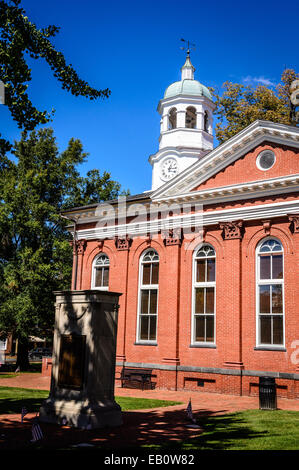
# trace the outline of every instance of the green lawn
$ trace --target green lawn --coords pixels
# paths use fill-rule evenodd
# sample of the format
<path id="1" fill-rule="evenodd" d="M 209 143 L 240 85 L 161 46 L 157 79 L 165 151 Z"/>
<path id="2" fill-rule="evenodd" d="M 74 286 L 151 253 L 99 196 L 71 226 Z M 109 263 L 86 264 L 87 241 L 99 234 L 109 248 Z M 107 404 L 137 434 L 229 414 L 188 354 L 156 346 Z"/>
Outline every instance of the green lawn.
<path id="1" fill-rule="evenodd" d="M 204 415 L 199 413 L 196 420 L 203 430 L 199 437 L 175 444 L 175 451 L 210 450 L 299 450 L 299 412 L 279 410 L 272 411 L 254 410 L 248 410 L 241 412 L 217 416 Z M 48 397 L 48 391 L 17 388 L 11 387 L 0 387 L 0 414 L 19 413 L 24 405 L 29 412 L 37 412 L 43 400 Z M 122 410 L 146 409 L 179 404 L 179 402 L 126 397 L 115 397 Z M 173 443 L 161 448 L 173 450 Z M 162 449 L 153 445 L 152 449 Z"/>
<path id="2" fill-rule="evenodd" d="M 43 400 L 48 397 L 49 392 L 44 390 L 38 390 L 10 387 L 4 387 L 0 386 L 0 414 L 9 414 L 20 413 L 23 406 L 26 407 L 29 412 L 37 412 Z M 115 397 L 116 401 L 121 407 L 123 411 L 138 409 L 144 409 L 169 406 L 180 404 L 180 402 L 139 398 L 123 397 Z"/>
<path id="3" fill-rule="evenodd" d="M 202 417 L 197 420 L 198 424 L 203 428 L 203 432 L 199 437 L 191 439 L 180 444 L 176 448 L 182 450 L 244 450 L 248 451 L 263 450 L 299 450 L 299 412 L 279 410 L 272 411 L 260 410 L 248 410 L 246 411 L 220 416 L 210 416 Z"/>

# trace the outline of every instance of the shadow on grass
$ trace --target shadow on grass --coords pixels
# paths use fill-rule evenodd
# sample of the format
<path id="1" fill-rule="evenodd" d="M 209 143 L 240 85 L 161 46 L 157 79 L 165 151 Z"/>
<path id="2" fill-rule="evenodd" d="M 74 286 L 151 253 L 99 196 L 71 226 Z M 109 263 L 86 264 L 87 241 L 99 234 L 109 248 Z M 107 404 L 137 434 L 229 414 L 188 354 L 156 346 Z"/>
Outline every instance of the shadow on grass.
<path id="1" fill-rule="evenodd" d="M 215 415 L 214 413 L 204 410 L 197 412 L 196 415 L 196 420 L 198 425 L 202 427 L 203 431 L 199 436 L 185 441 L 176 446 L 176 449 L 181 450 L 217 450 L 217 451 L 241 448 L 242 444 L 241 441 L 245 441 L 248 447 L 250 447 L 248 440 L 250 440 L 267 437 L 270 434 L 266 431 L 259 431 L 251 427 L 243 413 L 219 414 Z M 171 448 L 173 444 L 169 443 L 164 448 Z"/>
<path id="2" fill-rule="evenodd" d="M 148 451 L 164 451 L 175 452 L 213 450 L 229 450 L 237 441 L 260 438 L 264 437 L 267 433 L 258 431 L 251 428 L 241 414 L 215 415 L 207 410 L 196 413 L 197 420 L 202 429 L 187 428 L 190 423 L 186 418 L 186 410 L 179 409 L 155 410 L 138 411 L 123 411 L 123 425 L 118 427 L 87 430 L 63 427 L 54 424 L 40 423 L 45 439 L 38 444 L 38 448 L 42 450 L 53 449 L 60 450 L 69 449 L 80 443 L 88 443 L 95 446 L 89 450 L 110 450 L 114 449 L 121 452 L 138 449 Z M 22 425 L 6 417 L 2 425 L 2 429 L 6 436 L 0 445 L 0 449 L 20 449 L 30 446 L 27 437 L 30 433 L 30 419 Z M 38 402 L 31 401 L 28 405 L 33 407 L 37 406 Z"/>
<path id="3" fill-rule="evenodd" d="M 123 412 L 123 425 L 116 427 L 109 427 L 91 430 L 86 430 L 60 426 L 55 424 L 41 423 L 40 425 L 45 439 L 38 444 L 39 449 L 43 450 L 52 449 L 60 450 L 71 449 L 73 445 L 81 443 L 89 443 L 93 445 L 93 450 L 117 449 L 117 451 L 122 452 L 134 449 L 142 449 L 142 446 L 151 445 L 155 445 L 161 447 L 167 442 L 172 442 L 175 444 L 192 436 L 195 437 L 199 431 L 186 427 L 189 423 L 186 419 L 186 415 L 185 410 L 177 409 L 172 410 L 160 408 L 151 410 L 141 411 L 127 411 Z M 2 420 L 1 427 L 1 431 L 5 436 L 0 444 L 0 450 L 25 449 L 30 445 L 29 440 L 30 436 L 31 416 L 24 423 L 20 423 L 20 419 L 16 422 L 16 418 L 7 416 Z"/>
<path id="4" fill-rule="evenodd" d="M 5 414 L 16 414 L 20 413 L 23 406 L 30 412 L 35 412 L 39 411 L 39 408 L 44 399 L 48 397 L 49 392 L 44 390 L 36 390 L 16 388 L 6 387 L 0 387 L 0 415 Z"/>
<path id="5" fill-rule="evenodd" d="M 29 412 L 38 412 L 41 405 L 44 400 L 44 398 L 40 398 L 36 397 L 38 398 L 25 398 L 20 401 L 18 398 L 18 400 L 10 399 L 0 400 L 0 415 L 5 414 L 16 414 L 21 413 L 22 406 L 23 407 L 25 407 L 28 411 Z M 1 420 L 1 415 L 0 418 Z"/>

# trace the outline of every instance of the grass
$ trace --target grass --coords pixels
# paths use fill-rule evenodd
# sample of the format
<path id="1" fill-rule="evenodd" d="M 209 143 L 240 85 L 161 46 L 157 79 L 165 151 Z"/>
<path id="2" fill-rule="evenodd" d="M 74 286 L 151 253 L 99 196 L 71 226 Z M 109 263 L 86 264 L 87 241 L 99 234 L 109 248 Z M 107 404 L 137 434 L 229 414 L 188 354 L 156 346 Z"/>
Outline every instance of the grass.
<path id="1" fill-rule="evenodd" d="M 185 441 L 175 448 L 182 451 L 193 450 L 241 450 L 248 451 L 267 450 L 271 451 L 276 450 L 299 450 L 299 412 L 295 411 L 276 410 L 272 411 L 260 410 L 248 410 L 244 411 L 220 416 L 205 416 L 197 420 L 198 424 L 203 428 L 203 433 L 196 438 Z"/>
<path id="2" fill-rule="evenodd" d="M 299 450 L 299 412 L 280 410 L 271 411 L 255 410 L 248 410 L 241 412 L 215 416 L 208 413 L 200 413 L 196 420 L 204 431 L 197 437 L 178 443 L 160 446 L 142 446 L 154 449 L 173 450 L 177 451 L 210 450 L 243 450 L 247 451 L 264 450 Z M 43 400 L 48 397 L 49 392 L 44 390 L 36 390 L 11 387 L 0 387 L 0 414 L 20 413 L 23 406 L 30 412 L 37 412 Z M 122 410 L 147 409 L 180 404 L 179 402 L 127 397 L 115 397 Z"/>
<path id="3" fill-rule="evenodd" d="M 37 412 L 43 400 L 49 396 L 49 392 L 45 390 L 37 390 L 12 387 L 4 387 L 0 386 L 0 414 L 9 414 L 20 413 L 23 406 L 27 408 L 28 412 Z M 181 404 L 180 402 L 151 399 L 126 397 L 115 397 L 116 401 L 121 407 L 123 411 L 141 409 L 146 409 L 170 406 Z"/>

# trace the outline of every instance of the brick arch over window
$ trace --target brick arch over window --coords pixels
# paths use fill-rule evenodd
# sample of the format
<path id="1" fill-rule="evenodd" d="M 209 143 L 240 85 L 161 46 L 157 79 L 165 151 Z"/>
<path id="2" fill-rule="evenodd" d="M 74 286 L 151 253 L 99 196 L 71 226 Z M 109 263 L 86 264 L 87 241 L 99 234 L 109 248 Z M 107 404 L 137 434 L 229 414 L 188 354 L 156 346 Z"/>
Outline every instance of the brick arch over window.
<path id="1" fill-rule="evenodd" d="M 96 289 L 108 290 L 109 286 L 110 257 L 104 252 L 100 252 L 94 259 L 92 265 L 91 288 Z"/>
<path id="2" fill-rule="evenodd" d="M 214 247 L 208 243 L 204 242 L 199 244 L 193 252 L 192 281 L 192 325 L 191 344 L 204 343 L 215 344 L 215 334 L 216 294 L 216 253 Z"/>
<path id="3" fill-rule="evenodd" d="M 158 253 L 152 246 L 142 252 L 140 257 L 139 264 L 138 298 L 136 342 L 147 343 L 156 342 L 157 338 L 158 305 L 159 287 L 159 268 L 160 258 Z"/>
<path id="4" fill-rule="evenodd" d="M 186 262 L 190 253 L 191 260 L 194 250 L 204 243 L 212 245 L 215 250 L 218 259 L 224 259 L 223 240 L 212 234 L 207 233 L 202 240 L 201 234 L 196 234 L 192 240 L 186 241 L 183 247 L 184 254 L 183 255 L 183 261 Z"/>
<path id="5" fill-rule="evenodd" d="M 282 243 L 277 237 L 269 236 L 265 236 L 258 244 L 256 250 L 256 307 L 257 323 L 256 342 L 257 346 L 284 346 L 285 342 L 284 336 L 284 318 L 285 314 L 284 301 L 284 252 Z"/>
<path id="6" fill-rule="evenodd" d="M 135 249 L 135 243 L 137 244 L 138 242 L 134 240 L 132 245 L 131 247 L 132 257 L 130 263 L 132 265 L 133 265 L 137 262 L 138 262 L 141 255 L 146 249 L 150 249 L 151 248 L 157 251 L 160 260 L 160 264 L 166 262 L 165 249 L 165 247 L 162 241 L 152 240 L 149 241 L 145 240 L 141 242 L 140 241 L 138 245 Z"/>
<path id="7" fill-rule="evenodd" d="M 96 257 L 102 253 L 106 253 L 110 260 L 110 266 L 116 267 L 116 261 L 115 252 L 114 250 L 110 248 L 108 244 L 103 243 L 103 246 L 99 247 L 98 244 L 93 248 L 91 250 L 85 258 L 84 261 L 84 269 L 91 267 Z"/>
<path id="8" fill-rule="evenodd" d="M 255 255 L 256 249 L 260 241 L 268 236 L 271 236 L 280 240 L 283 246 L 285 254 L 292 254 L 294 251 L 293 243 L 292 239 L 289 235 L 286 230 L 276 227 L 271 227 L 269 235 L 266 235 L 264 229 L 260 229 L 253 234 L 249 240 L 246 247 L 246 257 L 249 258 Z"/>

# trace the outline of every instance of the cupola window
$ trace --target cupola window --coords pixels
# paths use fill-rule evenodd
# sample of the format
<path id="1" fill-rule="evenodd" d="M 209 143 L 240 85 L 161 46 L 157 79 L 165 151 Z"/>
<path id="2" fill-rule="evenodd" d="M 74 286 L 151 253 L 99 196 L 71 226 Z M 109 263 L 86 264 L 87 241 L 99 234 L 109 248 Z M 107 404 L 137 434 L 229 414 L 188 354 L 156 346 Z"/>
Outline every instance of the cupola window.
<path id="1" fill-rule="evenodd" d="M 168 128 L 169 130 L 174 129 L 177 127 L 177 112 L 176 108 L 172 108 L 169 113 L 169 124 Z"/>
<path id="2" fill-rule="evenodd" d="M 208 113 L 206 110 L 204 113 L 204 131 L 207 132 L 209 131 L 209 118 Z"/>
<path id="3" fill-rule="evenodd" d="M 196 109 L 193 107 L 189 107 L 186 109 L 186 113 L 185 126 L 187 128 L 192 128 L 192 129 L 196 128 Z"/>

